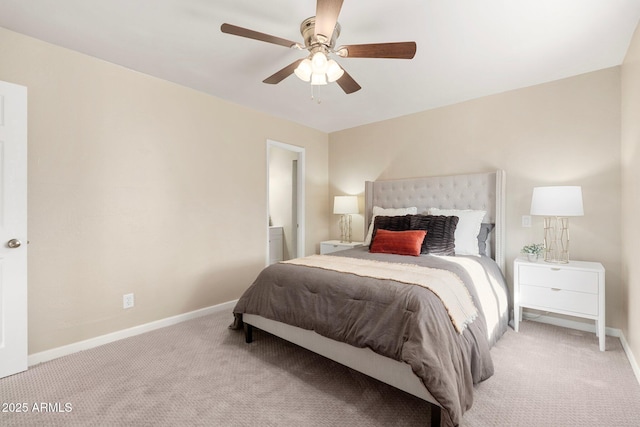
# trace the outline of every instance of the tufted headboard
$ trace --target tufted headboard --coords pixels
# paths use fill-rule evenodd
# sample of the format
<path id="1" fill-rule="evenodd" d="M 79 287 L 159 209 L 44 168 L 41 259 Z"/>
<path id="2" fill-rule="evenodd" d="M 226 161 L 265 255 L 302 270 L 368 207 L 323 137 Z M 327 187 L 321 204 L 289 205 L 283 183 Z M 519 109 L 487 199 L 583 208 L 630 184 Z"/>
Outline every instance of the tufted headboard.
<path id="1" fill-rule="evenodd" d="M 486 214 L 483 222 L 494 223 L 495 227 L 491 235 L 492 256 L 503 271 L 505 266 L 505 233 L 505 172 L 501 169 L 493 172 L 458 175 L 389 180 L 369 181 L 365 182 L 365 228 L 369 225 L 372 215 L 373 206 L 378 206 L 384 208 L 399 208 L 416 206 L 420 214 L 431 208 L 452 209 L 467 209 L 486 210 Z"/>

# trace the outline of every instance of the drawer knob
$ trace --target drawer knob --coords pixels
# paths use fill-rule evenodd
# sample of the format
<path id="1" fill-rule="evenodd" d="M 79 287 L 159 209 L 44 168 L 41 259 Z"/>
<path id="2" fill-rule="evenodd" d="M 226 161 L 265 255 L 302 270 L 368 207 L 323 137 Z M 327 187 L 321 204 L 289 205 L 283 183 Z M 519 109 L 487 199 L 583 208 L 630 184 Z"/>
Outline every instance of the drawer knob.
<path id="1" fill-rule="evenodd" d="M 552 291 L 560 291 L 563 289 L 557 288 L 551 288 Z"/>
<path id="2" fill-rule="evenodd" d="M 559 271 L 562 269 L 558 268 L 551 268 L 552 271 Z"/>

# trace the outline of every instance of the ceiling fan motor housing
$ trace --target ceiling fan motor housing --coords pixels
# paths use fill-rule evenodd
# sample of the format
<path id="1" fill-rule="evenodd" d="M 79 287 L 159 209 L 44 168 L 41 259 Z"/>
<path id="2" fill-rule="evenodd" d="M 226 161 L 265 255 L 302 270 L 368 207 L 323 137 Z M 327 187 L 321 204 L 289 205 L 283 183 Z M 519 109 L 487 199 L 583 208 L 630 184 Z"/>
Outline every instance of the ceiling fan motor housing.
<path id="1" fill-rule="evenodd" d="M 330 49 L 334 48 L 337 39 L 340 33 L 341 27 L 337 22 L 330 40 L 327 40 L 324 36 L 320 35 L 316 38 L 315 31 L 315 27 L 316 17 L 314 16 L 306 19 L 300 24 L 300 31 L 304 41 L 306 48 L 310 50 L 321 45 Z"/>

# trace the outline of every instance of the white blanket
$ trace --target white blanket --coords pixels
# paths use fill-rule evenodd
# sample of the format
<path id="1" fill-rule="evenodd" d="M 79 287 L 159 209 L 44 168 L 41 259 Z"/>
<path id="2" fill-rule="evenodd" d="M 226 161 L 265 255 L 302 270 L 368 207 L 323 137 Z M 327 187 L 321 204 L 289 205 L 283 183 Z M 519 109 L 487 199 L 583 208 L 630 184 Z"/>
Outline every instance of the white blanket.
<path id="1" fill-rule="evenodd" d="M 407 264 L 402 264 L 346 257 L 340 257 L 320 255 L 313 255 L 303 258 L 299 258 L 283 262 L 286 263 L 318 268 L 357 275 L 363 277 L 392 280 L 403 283 L 425 287 L 438 296 L 443 303 L 457 332 L 461 334 L 468 324 L 477 317 L 478 311 L 467 288 L 459 277 L 450 271 Z"/>

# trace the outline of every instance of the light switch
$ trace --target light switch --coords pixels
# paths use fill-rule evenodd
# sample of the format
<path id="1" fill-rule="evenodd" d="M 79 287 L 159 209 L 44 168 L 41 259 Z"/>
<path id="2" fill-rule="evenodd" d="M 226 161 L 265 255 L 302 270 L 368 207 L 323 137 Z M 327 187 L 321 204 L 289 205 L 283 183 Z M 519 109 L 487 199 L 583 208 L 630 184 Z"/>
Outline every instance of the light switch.
<path id="1" fill-rule="evenodd" d="M 522 227 L 529 228 L 532 226 L 532 222 L 531 217 L 530 215 L 523 215 L 522 218 Z"/>

